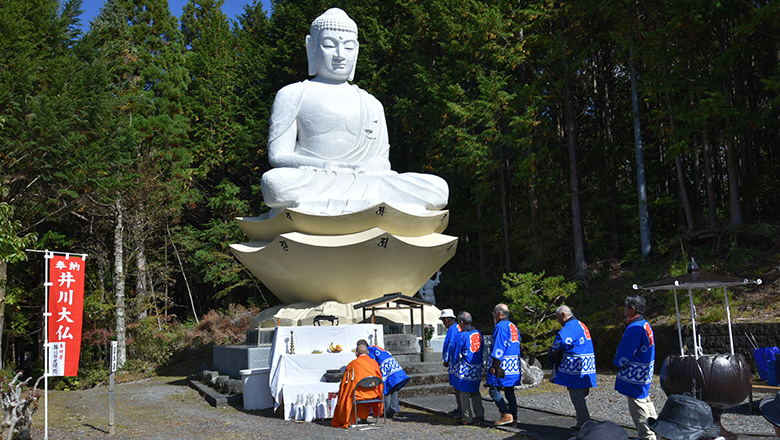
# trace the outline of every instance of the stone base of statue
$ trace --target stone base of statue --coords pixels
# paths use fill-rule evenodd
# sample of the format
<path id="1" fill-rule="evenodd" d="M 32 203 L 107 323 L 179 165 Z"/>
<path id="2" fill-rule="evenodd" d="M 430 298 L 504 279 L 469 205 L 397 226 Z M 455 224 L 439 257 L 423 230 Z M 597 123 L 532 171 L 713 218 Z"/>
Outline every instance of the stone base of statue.
<path id="1" fill-rule="evenodd" d="M 316 303 L 335 301 L 345 304 L 378 298 L 386 294 L 398 292 L 411 297 L 455 254 L 458 238 L 441 234 L 448 224 L 448 211 L 431 211 L 417 215 L 406 213 L 386 204 L 378 204 L 358 212 L 334 216 L 315 215 L 292 209 L 286 209 L 272 217 L 238 218 L 239 225 L 252 241 L 230 246 L 235 256 L 285 304 L 301 302 Z"/>
<path id="2" fill-rule="evenodd" d="M 344 304 L 333 301 L 327 301 L 320 304 L 303 303 L 275 306 L 264 310 L 254 317 L 245 343 L 233 345 L 214 345 L 213 350 L 213 369 L 224 375 L 237 379 L 241 378 L 241 370 L 255 370 L 267 372 L 270 367 L 272 355 L 272 344 L 276 329 L 294 326 L 319 325 L 326 326 L 336 325 L 343 326 L 371 321 L 371 317 L 363 318 L 362 310 L 355 310 L 352 304 Z M 419 309 L 412 310 L 414 326 L 409 310 L 396 310 L 392 302 L 387 310 L 380 308 L 374 310 L 374 322 L 383 325 L 383 338 L 386 350 L 390 351 L 400 362 L 399 356 L 405 356 L 407 362 L 419 362 L 421 351 L 423 347 L 421 322 L 436 323 L 442 312 L 434 306 L 425 306 L 422 318 Z M 442 352 L 445 329 L 439 322 L 432 340 L 428 341 L 433 352 Z"/>

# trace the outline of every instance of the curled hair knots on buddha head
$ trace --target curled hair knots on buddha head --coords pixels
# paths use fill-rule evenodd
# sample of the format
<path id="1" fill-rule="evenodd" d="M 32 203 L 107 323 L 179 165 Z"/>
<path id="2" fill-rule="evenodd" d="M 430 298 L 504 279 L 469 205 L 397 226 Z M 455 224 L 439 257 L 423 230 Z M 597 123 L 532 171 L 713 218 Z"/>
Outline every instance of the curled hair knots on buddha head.
<path id="1" fill-rule="evenodd" d="M 310 30 L 310 35 L 316 39 L 322 30 L 331 30 L 345 32 L 351 32 L 358 36 L 358 29 L 356 24 L 342 9 L 336 8 L 331 8 L 314 20 L 311 25 Z"/>

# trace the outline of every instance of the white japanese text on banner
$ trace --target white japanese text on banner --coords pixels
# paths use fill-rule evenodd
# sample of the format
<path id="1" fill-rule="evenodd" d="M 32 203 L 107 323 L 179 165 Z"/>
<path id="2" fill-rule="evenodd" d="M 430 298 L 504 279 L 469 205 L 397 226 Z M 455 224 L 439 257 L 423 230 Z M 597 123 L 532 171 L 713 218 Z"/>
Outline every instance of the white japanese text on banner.
<path id="1" fill-rule="evenodd" d="M 85 262 L 83 258 L 58 255 L 53 255 L 49 262 L 49 274 L 51 286 L 49 290 L 49 330 L 49 342 L 63 342 L 65 345 L 64 376 L 74 376 L 78 375 L 78 369 L 82 331 L 82 320 L 84 289 Z"/>

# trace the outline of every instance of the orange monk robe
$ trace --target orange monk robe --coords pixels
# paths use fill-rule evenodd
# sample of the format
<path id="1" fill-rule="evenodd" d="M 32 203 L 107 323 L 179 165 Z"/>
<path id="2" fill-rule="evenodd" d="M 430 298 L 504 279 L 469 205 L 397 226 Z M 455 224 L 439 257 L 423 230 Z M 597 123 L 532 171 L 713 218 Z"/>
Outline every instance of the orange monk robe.
<path id="1" fill-rule="evenodd" d="M 370 376 L 383 377 L 378 363 L 367 355 L 362 355 L 348 364 L 340 384 L 338 398 L 331 424 L 332 427 L 346 428 L 356 423 L 352 397 L 357 384 L 363 378 Z M 381 383 L 378 387 L 370 389 L 359 388 L 356 394 L 357 400 L 372 399 L 381 399 L 383 395 L 383 387 Z M 375 415 L 380 414 L 380 403 L 358 405 L 358 418 L 365 419 L 372 408 Z"/>

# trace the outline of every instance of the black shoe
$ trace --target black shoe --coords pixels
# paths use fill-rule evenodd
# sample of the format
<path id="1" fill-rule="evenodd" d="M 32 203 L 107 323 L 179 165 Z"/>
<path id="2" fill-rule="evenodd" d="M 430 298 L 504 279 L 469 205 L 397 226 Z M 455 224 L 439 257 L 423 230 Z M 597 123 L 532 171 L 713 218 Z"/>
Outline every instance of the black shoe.
<path id="1" fill-rule="evenodd" d="M 386 411 L 385 417 L 389 419 L 392 419 L 395 415 L 396 414 L 395 411 L 388 411 L 387 413 Z"/>

